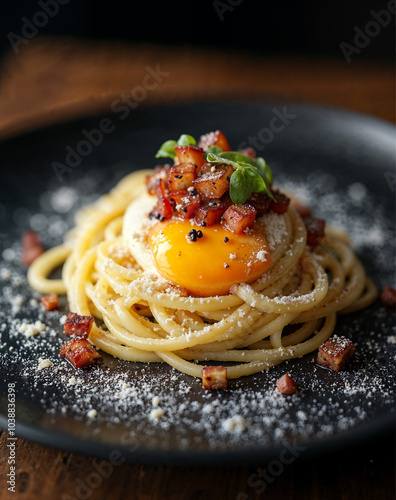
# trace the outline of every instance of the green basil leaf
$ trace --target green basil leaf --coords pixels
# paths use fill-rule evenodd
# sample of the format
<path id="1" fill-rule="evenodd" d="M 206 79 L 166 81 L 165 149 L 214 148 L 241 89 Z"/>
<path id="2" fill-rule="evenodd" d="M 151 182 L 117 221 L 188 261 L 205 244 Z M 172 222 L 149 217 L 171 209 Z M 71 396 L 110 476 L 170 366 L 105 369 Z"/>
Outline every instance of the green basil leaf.
<path id="1" fill-rule="evenodd" d="M 175 158 L 176 154 L 175 155 L 174 147 L 177 143 L 173 140 L 168 140 L 162 144 L 155 156 L 157 158 Z"/>
<path id="2" fill-rule="evenodd" d="M 257 192 L 257 193 L 261 192 L 266 191 L 266 185 L 264 180 L 260 175 L 258 172 L 251 168 L 245 168 L 244 171 L 245 174 L 249 179 L 251 187 L 251 192 Z"/>
<path id="3" fill-rule="evenodd" d="M 273 175 L 271 170 L 269 166 L 268 166 L 263 158 L 259 157 L 259 158 L 254 159 L 255 166 L 256 166 L 258 171 L 262 177 L 266 179 L 268 183 L 272 183 L 273 179 Z"/>
<path id="4" fill-rule="evenodd" d="M 220 147 L 216 146 L 209 146 L 203 156 L 203 158 L 205 161 L 209 161 L 207 160 L 207 156 L 209 153 L 213 153 L 217 155 L 223 150 Z"/>
<path id="5" fill-rule="evenodd" d="M 253 159 L 250 158 L 246 156 L 241 153 L 233 151 L 228 151 L 226 152 L 220 152 L 218 156 L 222 158 L 236 162 L 244 162 L 254 166 L 254 164 Z"/>
<path id="6" fill-rule="evenodd" d="M 230 181 L 230 197 L 234 204 L 241 204 L 245 202 L 249 197 L 251 193 L 251 185 L 249 177 L 246 174 L 244 170 L 235 170 L 231 176 Z"/>
<path id="7" fill-rule="evenodd" d="M 184 134 L 182 134 L 177 142 L 178 145 L 183 146 L 187 146 L 191 145 L 195 146 L 196 145 L 196 141 L 195 138 L 190 135 Z"/>
<path id="8" fill-rule="evenodd" d="M 222 152 L 222 149 L 218 146 L 209 146 L 206 151 L 207 153 L 210 152 L 216 154 L 218 154 Z"/>
<path id="9" fill-rule="evenodd" d="M 236 170 L 241 168 L 239 164 L 238 163 L 228 159 L 224 158 L 217 154 L 210 152 L 209 151 L 206 158 L 208 162 L 215 163 L 220 163 L 232 165 Z"/>

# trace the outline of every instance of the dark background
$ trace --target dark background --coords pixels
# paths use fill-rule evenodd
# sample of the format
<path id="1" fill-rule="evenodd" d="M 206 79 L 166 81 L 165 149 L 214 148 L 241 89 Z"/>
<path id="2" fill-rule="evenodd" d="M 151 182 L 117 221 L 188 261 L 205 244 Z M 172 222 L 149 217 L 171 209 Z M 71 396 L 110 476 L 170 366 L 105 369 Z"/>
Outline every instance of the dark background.
<path id="1" fill-rule="evenodd" d="M 388 10 L 387 1 L 363 0 L 358 1 L 336 0 L 323 2 L 315 0 L 278 0 L 270 2 L 255 0 L 221 0 L 201 1 L 175 0 L 171 1 L 159 0 L 134 1 L 110 0 L 69 0 L 45 26 L 39 29 L 40 35 L 78 36 L 96 39 L 100 38 L 122 40 L 132 42 L 150 42 L 172 45 L 212 47 L 271 55 L 331 56 L 338 59 L 344 59 L 339 44 L 343 42 L 354 44 L 355 26 L 363 30 L 369 21 L 374 20 L 370 11 Z M 0 54 L 4 55 L 11 48 L 7 36 L 10 32 L 20 35 L 24 16 L 29 20 L 42 8 L 37 0 L 3 0 L 1 9 L 0 34 Z M 392 22 L 369 42 L 361 54 L 353 57 L 391 61 L 394 57 L 394 15 Z M 56 0 L 41 0 L 45 3 Z"/>

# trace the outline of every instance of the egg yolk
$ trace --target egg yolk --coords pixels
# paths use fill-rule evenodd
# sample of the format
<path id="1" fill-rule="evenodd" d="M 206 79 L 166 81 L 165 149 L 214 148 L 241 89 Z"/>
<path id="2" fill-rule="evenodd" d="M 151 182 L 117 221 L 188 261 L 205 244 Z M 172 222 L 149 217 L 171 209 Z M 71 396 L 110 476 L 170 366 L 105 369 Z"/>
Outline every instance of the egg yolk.
<path id="1" fill-rule="evenodd" d="M 203 297 L 228 294 L 231 286 L 236 283 L 253 282 L 269 269 L 271 261 L 266 240 L 258 228 L 253 228 L 248 234 L 236 235 L 226 230 L 219 224 L 208 227 L 193 226 L 190 221 L 181 221 L 169 220 L 155 225 L 149 234 L 149 243 L 153 259 L 157 269 L 163 277 L 172 283 L 187 290 L 190 295 Z M 192 229 L 201 230 L 203 236 L 192 242 L 188 234 Z"/>

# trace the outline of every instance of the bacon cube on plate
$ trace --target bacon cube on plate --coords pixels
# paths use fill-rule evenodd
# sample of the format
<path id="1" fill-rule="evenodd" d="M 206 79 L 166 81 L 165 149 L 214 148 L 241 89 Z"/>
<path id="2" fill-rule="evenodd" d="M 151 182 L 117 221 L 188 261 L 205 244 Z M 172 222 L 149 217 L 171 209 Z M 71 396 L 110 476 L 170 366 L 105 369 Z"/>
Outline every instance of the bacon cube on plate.
<path id="1" fill-rule="evenodd" d="M 313 247 L 318 245 L 321 241 L 325 234 L 325 222 L 323 219 L 312 217 L 308 217 L 303 219 L 307 232 L 307 244 Z"/>
<path id="2" fill-rule="evenodd" d="M 202 136 L 201 137 L 199 143 L 199 147 L 206 151 L 208 147 L 212 146 L 216 146 L 220 147 L 224 151 L 230 151 L 231 149 L 229 144 L 224 134 L 220 130 L 216 130 L 218 131 L 211 132 Z"/>
<path id="3" fill-rule="evenodd" d="M 202 370 L 202 384 L 203 388 L 207 389 L 216 390 L 223 390 L 227 389 L 227 368 L 223 366 L 205 366 Z"/>
<path id="4" fill-rule="evenodd" d="M 287 212 L 290 201 L 290 199 L 285 195 L 279 191 L 275 190 L 272 190 L 272 193 L 275 199 L 275 201 L 272 200 L 270 207 L 270 211 L 280 214 L 285 214 L 283 213 Z"/>
<path id="5" fill-rule="evenodd" d="M 252 193 L 246 202 L 255 208 L 257 212 L 257 217 L 260 217 L 269 211 L 272 201 L 266 194 L 262 193 Z"/>
<path id="6" fill-rule="evenodd" d="M 193 218 L 194 214 L 201 204 L 201 200 L 199 194 L 191 195 L 187 189 L 176 192 L 169 194 L 169 200 L 172 205 L 174 212 L 185 219 Z"/>
<path id="7" fill-rule="evenodd" d="M 35 259 L 41 255 L 45 250 L 43 246 L 39 235 L 34 231 L 27 231 L 22 238 L 22 250 L 21 263 L 26 266 L 31 265 Z"/>
<path id="8" fill-rule="evenodd" d="M 340 371 L 351 359 L 354 354 L 354 343 L 345 337 L 334 336 L 318 347 L 317 363 L 322 366 L 327 367 L 336 372 Z"/>
<path id="9" fill-rule="evenodd" d="M 164 180 L 160 178 L 157 182 L 155 189 L 155 193 L 158 201 L 156 205 L 152 211 L 150 215 L 158 218 L 163 219 L 171 217 L 172 213 L 172 207 L 166 195 L 166 185 Z"/>
<path id="10" fill-rule="evenodd" d="M 169 165 L 160 165 L 154 168 L 154 173 L 146 176 L 146 186 L 149 193 L 153 195 L 156 194 L 156 188 L 158 184 L 158 181 L 162 179 L 166 184 L 168 180 L 169 175 L 170 167 Z"/>
<path id="11" fill-rule="evenodd" d="M 278 391 L 282 393 L 287 395 L 295 393 L 297 390 L 297 386 L 295 382 L 292 377 L 291 378 L 289 374 L 284 374 L 283 376 L 279 378 L 276 382 L 276 387 Z"/>
<path id="12" fill-rule="evenodd" d="M 256 152 L 254 148 L 249 146 L 238 150 L 238 152 L 249 158 L 253 159 L 256 158 Z"/>
<path id="13" fill-rule="evenodd" d="M 233 172 L 233 167 L 229 165 L 218 164 L 213 171 L 206 172 L 195 179 L 193 183 L 197 190 L 203 198 L 214 199 L 219 198 L 229 190 L 230 182 L 230 177 Z"/>
<path id="14" fill-rule="evenodd" d="M 255 208 L 248 204 L 242 204 L 240 205 L 231 205 L 224 213 L 222 221 L 222 225 L 227 229 L 235 234 L 241 234 L 248 228 L 252 227 L 255 221 L 255 217 L 257 212 Z"/>
<path id="15" fill-rule="evenodd" d="M 169 174 L 169 178 L 168 183 L 169 191 L 174 192 L 180 191 L 189 187 L 193 185 L 193 181 L 197 178 L 197 166 L 193 163 L 188 164 L 178 164 L 171 167 Z"/>
<path id="16" fill-rule="evenodd" d="M 65 334 L 70 336 L 73 335 L 86 338 L 88 336 L 93 324 L 94 320 L 94 316 L 82 316 L 73 312 L 69 312 L 68 316 L 64 325 L 64 330 Z"/>
<path id="17" fill-rule="evenodd" d="M 177 162 L 180 163 L 191 163 L 195 164 L 199 169 L 205 161 L 203 158 L 204 151 L 200 148 L 195 146 L 184 146 L 176 145 L 174 149 L 176 154 Z"/>
<path id="18" fill-rule="evenodd" d="M 393 288 L 389 286 L 385 286 L 380 296 L 380 299 L 383 304 L 387 307 L 391 307 L 392 308 L 396 307 L 396 290 Z"/>
<path id="19" fill-rule="evenodd" d="M 100 356 L 94 347 L 90 343 L 88 340 L 81 338 L 75 338 L 61 346 L 60 355 L 61 357 L 65 357 L 76 369 L 84 367 L 94 363 L 100 358 Z"/>
<path id="20" fill-rule="evenodd" d="M 227 205 L 221 201 L 217 200 L 203 203 L 197 210 L 195 214 L 194 220 L 197 225 L 206 226 L 208 227 L 216 224 L 220 222 L 222 217 L 224 213 L 227 209 Z"/>
<path id="21" fill-rule="evenodd" d="M 43 305 L 47 311 L 52 311 L 50 310 L 58 309 L 59 307 L 58 295 L 54 293 L 51 293 L 51 294 L 41 297 L 40 300 Z"/>

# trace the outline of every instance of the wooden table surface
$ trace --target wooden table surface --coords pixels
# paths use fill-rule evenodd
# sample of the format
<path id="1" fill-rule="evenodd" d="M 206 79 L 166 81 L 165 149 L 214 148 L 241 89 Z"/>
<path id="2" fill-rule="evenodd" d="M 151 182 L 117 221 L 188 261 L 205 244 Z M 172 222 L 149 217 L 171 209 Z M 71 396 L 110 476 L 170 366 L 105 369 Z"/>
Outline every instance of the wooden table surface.
<path id="1" fill-rule="evenodd" d="M 142 84 L 149 68 L 162 72 L 161 81 L 154 91 L 147 93 L 146 104 L 222 98 L 260 98 L 325 104 L 367 113 L 394 122 L 394 71 L 391 65 L 366 61 L 353 61 L 349 64 L 340 60 L 260 57 L 243 54 L 222 53 L 182 47 L 129 46 L 121 43 L 92 42 L 69 39 L 49 39 L 37 38 L 25 45 L 18 54 L 11 52 L 3 62 L 0 80 L 0 140 L 35 128 L 108 109 L 112 101 Z M 0 498 L 19 498 L 28 500 L 87 499 L 178 499 L 229 499 L 246 500 L 259 498 L 274 499 L 394 499 L 395 461 L 393 436 L 366 442 L 357 447 L 311 459 L 299 458 L 261 492 L 254 480 L 256 474 L 268 464 L 242 465 L 223 467 L 179 467 L 121 464 L 98 487 L 78 490 L 79 485 L 88 484 L 90 475 L 104 459 L 79 455 L 47 447 L 18 438 L 16 446 L 17 473 L 15 494 L 7 491 L 7 434 L 0 430 Z"/>

